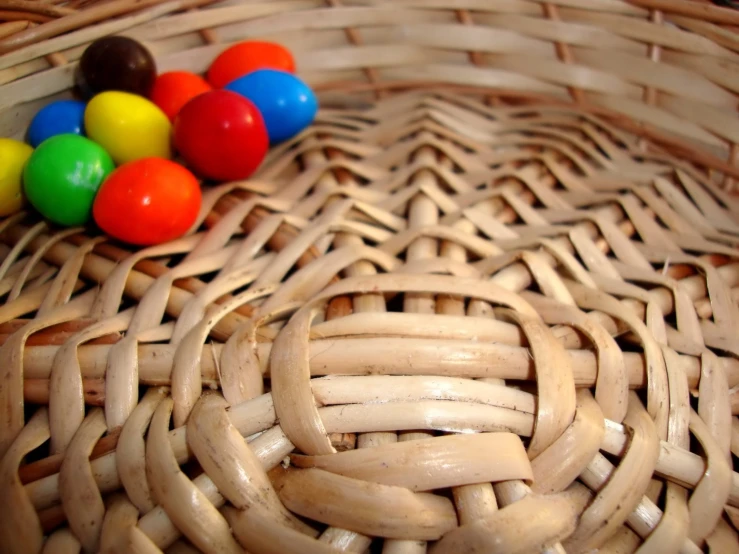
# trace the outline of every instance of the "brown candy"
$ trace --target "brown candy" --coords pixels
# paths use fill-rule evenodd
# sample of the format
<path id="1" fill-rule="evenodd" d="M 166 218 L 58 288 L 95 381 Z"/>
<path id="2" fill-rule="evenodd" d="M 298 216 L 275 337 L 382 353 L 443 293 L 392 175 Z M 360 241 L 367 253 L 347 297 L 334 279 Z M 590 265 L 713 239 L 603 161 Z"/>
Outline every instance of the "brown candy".
<path id="1" fill-rule="evenodd" d="M 150 52 L 141 44 L 130 38 L 118 36 L 112 36 L 99 39 L 92 43 L 85 51 L 80 60 L 77 76 L 77 83 L 84 95 L 89 96 L 108 90 L 124 91 L 145 96 L 149 95 L 157 74 L 155 62 Z"/>

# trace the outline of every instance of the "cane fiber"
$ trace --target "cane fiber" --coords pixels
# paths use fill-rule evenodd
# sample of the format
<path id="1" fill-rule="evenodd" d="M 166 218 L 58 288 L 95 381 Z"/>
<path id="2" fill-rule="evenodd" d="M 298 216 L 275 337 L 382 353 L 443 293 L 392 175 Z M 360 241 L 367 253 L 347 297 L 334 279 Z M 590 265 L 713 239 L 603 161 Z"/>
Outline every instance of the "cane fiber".
<path id="1" fill-rule="evenodd" d="M 739 475 L 733 471 L 739 448 L 739 199 L 732 193 L 736 177 L 737 100 L 735 11 L 690 2 L 404 2 L 403 3 L 227 2 L 142 23 L 125 34 L 159 30 L 150 45 L 163 63 L 202 71 L 226 42 L 294 29 L 293 46 L 308 81 L 321 91 L 322 109 L 314 125 L 290 142 L 274 148 L 253 180 L 204 187 L 204 206 L 191 234 L 167 244 L 134 251 L 88 229 L 59 230 L 26 212 L 0 222 L 0 379 L 0 497 L 8 508 L 0 519 L 0 550 L 11 552 L 186 552 L 314 553 L 739 552 Z M 75 57 L 69 54 L 57 68 L 32 57 L 6 62 L 0 122 L 7 134 L 18 135 L 42 97 L 68 89 Z M 33 46 L 39 56 L 60 52 L 50 41 L 62 39 L 77 49 L 91 40 L 95 25 Z M 629 63 L 639 52 L 655 71 Z"/>

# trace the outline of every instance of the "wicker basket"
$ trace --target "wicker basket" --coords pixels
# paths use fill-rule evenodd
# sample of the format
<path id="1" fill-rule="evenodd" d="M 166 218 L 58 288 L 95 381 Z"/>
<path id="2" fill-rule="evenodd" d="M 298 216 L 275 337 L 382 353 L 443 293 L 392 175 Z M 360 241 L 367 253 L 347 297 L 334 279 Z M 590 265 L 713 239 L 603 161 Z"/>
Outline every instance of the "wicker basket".
<path id="1" fill-rule="evenodd" d="M 91 39 L 119 32 L 146 42 L 162 69 L 183 68 L 202 72 L 225 45 L 249 36 L 274 40 L 294 49 L 301 75 L 321 93 L 322 110 L 315 124 L 295 139 L 274 149 L 253 180 L 207 188 L 199 221 L 188 237 L 136 252 L 88 229 L 60 230 L 25 212 L 0 222 L 0 501 L 0 551 L 15 553 L 119 552 L 306 553 L 352 552 L 415 553 L 739 552 L 739 474 L 733 472 L 739 438 L 739 201 L 732 193 L 739 176 L 739 11 L 680 0 L 592 0 L 228 1 L 206 5 L 176 0 L 60 35 L 41 33 L 27 44 L 13 43 L 0 58 L 0 133 L 21 137 L 33 112 L 51 97 L 70 95 L 75 61 Z"/>

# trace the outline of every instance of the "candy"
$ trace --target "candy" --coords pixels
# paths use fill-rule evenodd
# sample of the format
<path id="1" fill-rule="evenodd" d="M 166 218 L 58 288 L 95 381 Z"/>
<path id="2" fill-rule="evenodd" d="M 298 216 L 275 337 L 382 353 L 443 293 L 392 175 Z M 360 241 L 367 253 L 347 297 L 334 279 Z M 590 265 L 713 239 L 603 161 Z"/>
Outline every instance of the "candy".
<path id="1" fill-rule="evenodd" d="M 94 199 L 100 185 L 114 167 L 113 161 L 104 149 L 87 138 L 72 134 L 63 134 L 51 138 L 43 142 L 33 153 L 28 160 L 23 173 L 23 179 L 26 196 L 31 203 L 43 216 L 56 223 L 68 226 L 83 225 L 89 220 Z"/>
<path id="2" fill-rule="evenodd" d="M 86 106 L 84 102 L 73 100 L 60 100 L 47 105 L 37 112 L 29 126 L 28 135 L 28 141 L 34 148 L 48 138 L 61 134 L 73 134 L 82 135 L 84 131 L 84 113 Z"/>
<path id="3" fill-rule="evenodd" d="M 77 81 L 82 92 L 89 96 L 108 90 L 118 90 L 148 96 L 157 74 L 155 62 L 151 54 L 143 45 L 132 39 L 120 36 L 112 36 L 96 40 L 85 50 L 80 60 Z"/>
<path id="4" fill-rule="evenodd" d="M 318 106 L 315 96 L 305 83 L 293 75 L 296 65 L 290 52 L 279 44 L 251 40 L 229 47 L 212 63 L 206 79 L 187 71 L 169 71 L 157 77 L 154 59 L 144 46 L 126 37 L 107 37 L 90 44 L 81 57 L 77 77 L 81 90 L 92 97 L 88 103 L 69 100 L 55 102 L 38 111 L 28 130 L 28 142 L 38 146 L 35 152 L 18 141 L 0 142 L 0 216 L 19 210 L 23 200 L 22 191 L 40 213 L 53 222 L 69 226 L 85 224 L 93 214 L 99 226 L 113 237 L 137 245 L 157 244 L 179 237 L 195 224 L 202 197 L 196 175 L 209 180 L 230 181 L 249 178 L 262 162 L 270 145 L 294 137 L 314 120 Z M 189 169 L 169 160 L 175 148 Z"/>
<path id="5" fill-rule="evenodd" d="M 295 72 L 295 63 L 291 53 L 281 45 L 269 42 L 255 41 L 246 41 L 234 45 L 223 51 L 213 62 L 208 71 L 207 78 L 209 83 L 215 88 L 222 88 L 232 81 L 258 69 L 269 68 L 283 70 L 289 72 Z"/>
<path id="6" fill-rule="evenodd" d="M 202 93 L 212 90 L 211 86 L 201 77 L 193 73 L 182 71 L 173 71 L 158 75 L 151 92 L 150 98 L 166 115 L 172 122 L 180 110 L 188 101 Z"/>
<path id="7" fill-rule="evenodd" d="M 139 96 L 124 92 L 108 91 L 95 96 L 88 104 L 84 120 L 87 136 L 105 148 L 116 163 L 120 164 L 146 157 L 158 157 L 169 158 L 171 154 L 171 125 L 166 115 L 152 102 Z"/>
<path id="8" fill-rule="evenodd" d="M 236 93 L 222 90 L 215 90 L 196 97 L 186 104 L 175 119 L 174 128 L 174 137 L 175 147 L 196 172 L 207 178 L 223 181 L 245 179 L 253 173 L 262 161 L 268 149 L 268 136 L 262 117 L 257 109 L 252 103 Z"/>
<path id="9" fill-rule="evenodd" d="M 7 138 L 0 138 L 0 216 L 6 216 L 18 211 L 23 206 L 22 183 L 22 176 L 23 168 L 34 149 L 22 142 Z"/>
<path id="10" fill-rule="evenodd" d="M 93 207 L 94 218 L 99 227 L 109 235 L 126 242 L 138 245 L 151 245 L 169 241 L 184 235 L 197 219 L 201 204 L 201 193 L 198 182 L 191 172 L 177 163 L 162 158 L 144 158 L 123 165 L 115 170 L 100 188 Z"/>
<path id="11" fill-rule="evenodd" d="M 318 107 L 317 99 L 310 88 L 302 81 L 294 75 L 283 71 L 266 69 L 253 72 L 230 83 L 226 88 L 240 94 L 252 102 L 259 110 L 263 117 L 271 143 L 277 143 L 291 138 L 311 124 L 315 117 Z"/>

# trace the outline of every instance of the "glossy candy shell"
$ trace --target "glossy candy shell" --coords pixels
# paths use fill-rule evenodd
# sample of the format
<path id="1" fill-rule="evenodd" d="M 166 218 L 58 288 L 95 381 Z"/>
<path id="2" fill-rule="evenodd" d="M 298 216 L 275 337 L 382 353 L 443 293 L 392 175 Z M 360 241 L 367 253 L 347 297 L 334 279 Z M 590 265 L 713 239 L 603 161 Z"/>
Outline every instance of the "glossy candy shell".
<path id="1" fill-rule="evenodd" d="M 24 199 L 22 193 L 22 177 L 23 169 L 33 150 L 30 146 L 17 140 L 6 138 L 0 138 L 0 216 L 6 216 L 19 211 L 23 204 Z"/>
<path id="2" fill-rule="evenodd" d="M 84 225 L 89 220 L 94 199 L 102 182 L 114 168 L 113 160 L 101 146 L 84 137 L 71 134 L 54 136 L 41 144 L 29 158 L 23 173 L 24 189 L 28 200 L 43 216 L 56 223 L 68 226 Z"/>
<path id="3" fill-rule="evenodd" d="M 87 103 L 74 100 L 60 100 L 44 106 L 34 117 L 29 127 L 28 134 L 28 141 L 35 148 L 45 140 L 60 134 L 71 134 L 84 135 L 84 114 Z"/>
<path id="4" fill-rule="evenodd" d="M 189 170 L 172 161 L 158 158 L 146 158 L 124 164 L 114 171 L 102 186 L 96 198 L 93 209 L 95 221 L 103 231 L 115 238 L 135 245 L 150 245 L 170 241 L 185 234 L 195 222 L 201 206 L 201 193 L 198 181 Z"/>
<path id="5" fill-rule="evenodd" d="M 260 113 L 252 103 L 236 93 L 223 90 L 215 90 L 196 97 L 184 106 L 175 120 L 174 129 L 174 140 L 177 149 L 196 173 L 206 178 L 223 181 L 246 179 L 258 168 L 265 156 L 269 145 L 267 133 Z"/>
<path id="6" fill-rule="evenodd" d="M 176 115 L 187 102 L 198 95 L 212 90 L 211 86 L 201 77 L 193 73 L 182 71 L 173 71 L 159 75 L 154 84 L 150 97 L 151 101 L 159 107 L 172 122 Z"/>
<path id="7" fill-rule="evenodd" d="M 258 69 L 269 68 L 291 72 L 295 72 L 295 62 L 290 51 L 279 44 L 261 41 L 245 41 L 227 48 L 214 60 L 209 69 L 207 75 L 208 82 L 215 88 L 222 88 L 234 80 Z"/>
<path id="8" fill-rule="evenodd" d="M 244 76 L 229 84 L 226 89 L 236 92 L 254 103 L 262 115 L 272 144 L 290 139 L 312 123 L 318 110 L 318 102 L 310 87 L 293 74 L 282 71 L 267 69 L 263 69 Z"/>
<path id="9" fill-rule="evenodd" d="M 105 148 L 117 164 L 121 164 L 145 157 L 158 157 L 169 158 L 171 154 L 171 123 L 165 114 L 152 102 L 142 97 L 125 92 L 109 91 L 95 96 L 88 104 L 85 114 L 85 125 L 87 136 Z"/>
<path id="10" fill-rule="evenodd" d="M 127 37 L 117 36 L 111 36 L 99 39 L 92 43 L 84 52 L 80 60 L 78 71 L 76 76 L 80 90 L 89 97 L 104 91 L 115 90 L 148 96 L 154 83 L 157 73 L 155 61 L 150 52 L 140 43 Z"/>

